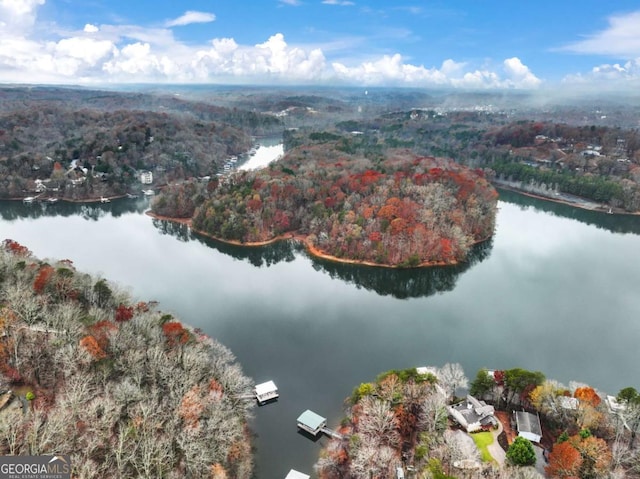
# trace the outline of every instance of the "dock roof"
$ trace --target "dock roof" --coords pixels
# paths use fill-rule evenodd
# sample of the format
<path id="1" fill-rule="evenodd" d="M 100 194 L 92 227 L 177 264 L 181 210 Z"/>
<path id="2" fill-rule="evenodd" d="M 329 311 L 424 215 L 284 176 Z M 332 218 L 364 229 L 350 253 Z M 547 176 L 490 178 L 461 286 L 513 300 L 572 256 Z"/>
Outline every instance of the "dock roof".
<path id="1" fill-rule="evenodd" d="M 308 475 L 304 474 L 292 469 L 285 478 L 286 479 L 308 479 L 311 477 Z"/>
<path id="2" fill-rule="evenodd" d="M 310 410 L 307 410 L 298 417 L 297 422 L 306 426 L 314 430 L 320 428 L 326 422 L 326 418 L 324 418 L 314 412 Z"/>
<path id="3" fill-rule="evenodd" d="M 267 382 L 259 384 L 255 386 L 255 391 L 257 395 L 262 395 L 270 392 L 277 391 L 277 387 L 273 381 L 267 381 Z"/>

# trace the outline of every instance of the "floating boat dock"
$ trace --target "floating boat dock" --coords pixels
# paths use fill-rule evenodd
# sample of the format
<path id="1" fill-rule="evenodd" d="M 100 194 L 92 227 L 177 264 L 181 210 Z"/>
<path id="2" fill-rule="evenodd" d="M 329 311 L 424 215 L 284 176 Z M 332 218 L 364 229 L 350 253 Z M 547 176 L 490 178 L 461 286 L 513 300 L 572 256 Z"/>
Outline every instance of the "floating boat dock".
<path id="1" fill-rule="evenodd" d="M 298 427 L 314 436 L 323 433 L 337 439 L 343 439 L 343 436 L 337 432 L 327 427 L 327 419 L 310 410 L 307 410 L 298 417 L 297 422 Z"/>
<path id="2" fill-rule="evenodd" d="M 308 479 L 311 477 L 308 475 L 294 470 L 292 468 L 285 478 L 286 479 Z"/>
<path id="3" fill-rule="evenodd" d="M 277 399 L 279 396 L 278 389 L 273 381 L 267 381 L 267 382 L 256 385 L 254 390 L 256 398 L 259 404 L 263 404 L 269 401 Z"/>

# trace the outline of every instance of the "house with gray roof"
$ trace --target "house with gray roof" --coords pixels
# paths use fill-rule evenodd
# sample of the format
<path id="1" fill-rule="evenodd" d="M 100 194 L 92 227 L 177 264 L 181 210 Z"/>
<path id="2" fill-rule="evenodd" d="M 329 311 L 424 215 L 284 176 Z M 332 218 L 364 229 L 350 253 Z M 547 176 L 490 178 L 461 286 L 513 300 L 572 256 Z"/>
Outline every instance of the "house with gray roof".
<path id="1" fill-rule="evenodd" d="M 542 430 L 539 416 L 523 411 L 515 411 L 514 414 L 518 431 L 518 435 L 536 443 L 540 443 L 542 436 Z"/>
<path id="2" fill-rule="evenodd" d="M 447 406 L 449 415 L 468 432 L 476 432 L 481 430 L 486 427 L 493 427 L 497 425 L 497 421 L 494 415 L 494 407 L 485 403 L 468 394 L 465 400 L 455 405 Z"/>

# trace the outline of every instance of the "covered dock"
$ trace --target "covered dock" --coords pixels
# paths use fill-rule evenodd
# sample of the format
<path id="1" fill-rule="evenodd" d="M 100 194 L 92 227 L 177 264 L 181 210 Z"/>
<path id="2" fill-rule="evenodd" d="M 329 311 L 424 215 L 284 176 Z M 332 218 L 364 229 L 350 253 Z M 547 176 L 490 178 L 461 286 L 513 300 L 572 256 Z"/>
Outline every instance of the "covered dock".
<path id="1" fill-rule="evenodd" d="M 279 396 L 278 389 L 273 381 L 269 381 L 256 385 L 254 390 L 257 401 L 261 404 L 271 400 L 277 399 Z"/>
<path id="2" fill-rule="evenodd" d="M 294 470 L 292 468 L 285 478 L 286 479 L 308 479 L 311 477 L 308 475 Z"/>
<path id="3" fill-rule="evenodd" d="M 323 417 L 310 410 L 307 410 L 299 416 L 297 420 L 297 424 L 299 428 L 304 430 L 315 436 L 322 432 L 323 429 L 326 428 L 327 419 Z"/>

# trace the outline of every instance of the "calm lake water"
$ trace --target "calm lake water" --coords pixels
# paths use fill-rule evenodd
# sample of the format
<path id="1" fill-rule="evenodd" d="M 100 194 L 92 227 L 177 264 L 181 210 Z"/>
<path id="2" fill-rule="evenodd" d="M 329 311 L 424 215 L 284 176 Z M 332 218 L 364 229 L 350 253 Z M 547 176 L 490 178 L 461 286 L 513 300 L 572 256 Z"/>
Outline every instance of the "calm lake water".
<path id="1" fill-rule="evenodd" d="M 279 402 L 256 409 L 254 424 L 257 479 L 283 479 L 291 467 L 309 474 L 325 439 L 314 442 L 296 432 L 296 417 L 308 408 L 328 418 L 330 427 L 340 423 L 343 401 L 359 383 L 373 380 L 378 373 L 391 369 L 460 362 L 471 379 L 479 368 L 524 368 L 543 371 L 549 377 L 566 383 L 577 379 L 613 395 L 626 386 L 640 387 L 640 293 L 640 217 L 594 214 L 501 191 L 495 238 L 475 250 L 471 263 L 460 267 L 402 271 L 348 266 L 316 261 L 289 243 L 251 249 L 228 246 L 192 236 L 186 228 L 155 220 L 143 214 L 148 205 L 145 199 L 116 201 L 102 205 L 24 205 L 20 202 L 0 203 L 0 239 L 11 238 L 25 245 L 41 258 L 72 259 L 78 269 L 102 276 L 128 290 L 136 299 L 160 301 L 160 307 L 221 341 L 233 351 L 246 372 L 258 382 L 274 380 L 282 392 Z"/>

